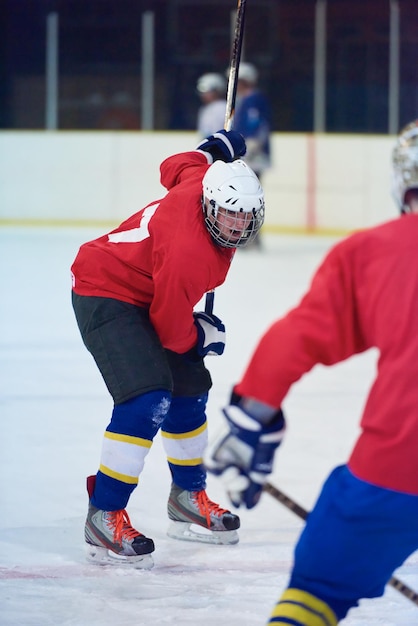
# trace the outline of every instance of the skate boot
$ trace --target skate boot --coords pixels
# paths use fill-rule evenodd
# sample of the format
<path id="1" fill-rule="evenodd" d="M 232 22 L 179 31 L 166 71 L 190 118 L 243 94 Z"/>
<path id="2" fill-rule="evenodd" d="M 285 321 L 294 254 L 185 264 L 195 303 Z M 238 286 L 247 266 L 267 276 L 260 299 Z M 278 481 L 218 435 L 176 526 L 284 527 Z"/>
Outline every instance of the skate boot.
<path id="1" fill-rule="evenodd" d="M 229 511 L 220 507 L 209 499 L 205 491 L 185 491 L 173 483 L 171 489 L 168 504 L 168 513 L 170 524 L 167 533 L 169 537 L 184 540 L 216 544 L 236 544 L 240 540 L 236 531 L 240 526 L 240 518 Z"/>
<path id="2" fill-rule="evenodd" d="M 128 566 L 139 569 L 149 569 L 153 567 L 153 560 L 151 554 L 155 549 L 153 540 L 145 536 L 132 527 L 126 510 L 110 511 L 101 510 L 93 506 L 90 501 L 85 526 L 85 539 L 87 550 L 87 560 L 97 564 L 104 565 L 109 564 L 121 566 Z"/>

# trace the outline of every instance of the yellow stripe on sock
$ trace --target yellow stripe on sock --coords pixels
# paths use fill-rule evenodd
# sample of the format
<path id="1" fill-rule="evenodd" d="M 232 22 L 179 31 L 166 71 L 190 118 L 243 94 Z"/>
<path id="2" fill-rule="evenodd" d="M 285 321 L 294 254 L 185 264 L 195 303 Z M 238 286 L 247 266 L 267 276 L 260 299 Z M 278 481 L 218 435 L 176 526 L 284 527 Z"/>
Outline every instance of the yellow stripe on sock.
<path id="1" fill-rule="evenodd" d="M 99 468 L 102 473 L 110 477 L 125 483 L 134 485 L 138 485 L 138 478 L 124 474 L 116 472 L 105 466 L 101 464 Z"/>
<path id="2" fill-rule="evenodd" d="M 203 459 L 201 458 L 189 459 L 182 460 L 169 457 L 166 458 L 168 462 L 174 464 L 172 465 L 187 466 L 194 466 L 199 465 L 203 463 Z"/>
<path id="3" fill-rule="evenodd" d="M 145 439 L 137 437 L 116 433 L 105 431 L 104 436 L 105 438 L 131 444 L 136 445 L 143 447 L 150 448 L 152 444 L 152 441 Z"/>
<path id="4" fill-rule="evenodd" d="M 283 594 L 272 612 L 269 624 L 278 624 L 283 623 L 280 618 L 292 619 L 301 626 L 337 626 L 337 618 L 329 605 L 310 593 L 294 588 L 289 588 Z"/>
<path id="5" fill-rule="evenodd" d="M 207 428 L 207 422 L 204 422 L 200 427 L 188 432 L 180 433 L 170 433 L 161 429 L 161 436 L 170 439 L 182 439 L 194 437 L 204 432 Z"/>

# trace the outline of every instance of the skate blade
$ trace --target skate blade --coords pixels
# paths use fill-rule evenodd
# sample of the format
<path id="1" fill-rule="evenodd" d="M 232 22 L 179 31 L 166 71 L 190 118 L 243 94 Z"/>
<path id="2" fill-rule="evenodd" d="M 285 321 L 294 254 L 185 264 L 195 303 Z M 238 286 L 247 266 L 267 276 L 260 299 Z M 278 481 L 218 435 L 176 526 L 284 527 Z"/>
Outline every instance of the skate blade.
<path id="1" fill-rule="evenodd" d="M 151 569 L 154 564 L 152 556 L 149 554 L 133 556 L 129 556 L 119 555 L 105 548 L 88 544 L 86 546 L 86 557 L 88 562 L 98 565 L 109 565 L 126 568 L 139 569 Z"/>
<path id="2" fill-rule="evenodd" d="M 199 542 L 203 543 L 219 545 L 231 545 L 239 543 L 239 536 L 236 530 L 228 531 L 213 531 L 192 523 L 171 520 L 166 534 L 171 538 L 187 541 Z"/>

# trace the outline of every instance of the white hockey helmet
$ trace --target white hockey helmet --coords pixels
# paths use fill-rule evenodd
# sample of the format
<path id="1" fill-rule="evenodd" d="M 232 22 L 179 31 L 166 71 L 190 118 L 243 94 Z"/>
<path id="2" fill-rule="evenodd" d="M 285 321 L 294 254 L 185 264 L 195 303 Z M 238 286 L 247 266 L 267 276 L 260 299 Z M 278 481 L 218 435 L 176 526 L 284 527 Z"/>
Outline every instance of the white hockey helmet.
<path id="1" fill-rule="evenodd" d="M 207 73 L 200 76 L 197 82 L 196 88 L 199 93 L 206 93 L 211 91 L 215 91 L 223 94 L 226 90 L 226 81 L 224 77 L 220 74 L 216 73 Z"/>
<path id="2" fill-rule="evenodd" d="M 256 68 L 253 64 L 245 62 L 241 62 L 239 66 L 238 73 L 238 79 L 245 81 L 252 84 L 256 84 L 258 80 L 258 72 Z"/>
<path id="3" fill-rule="evenodd" d="M 404 127 L 400 132 L 392 154 L 392 194 L 402 214 L 411 211 L 406 203 L 406 195 L 408 191 L 413 189 L 418 191 L 418 118 Z"/>
<path id="4" fill-rule="evenodd" d="M 203 191 L 203 206 L 206 226 L 214 241 L 224 247 L 234 248 L 243 247 L 255 239 L 263 224 L 265 210 L 264 193 L 258 178 L 251 168 L 243 160 L 239 159 L 230 163 L 226 163 L 220 160 L 216 161 L 208 168 L 202 181 Z"/>

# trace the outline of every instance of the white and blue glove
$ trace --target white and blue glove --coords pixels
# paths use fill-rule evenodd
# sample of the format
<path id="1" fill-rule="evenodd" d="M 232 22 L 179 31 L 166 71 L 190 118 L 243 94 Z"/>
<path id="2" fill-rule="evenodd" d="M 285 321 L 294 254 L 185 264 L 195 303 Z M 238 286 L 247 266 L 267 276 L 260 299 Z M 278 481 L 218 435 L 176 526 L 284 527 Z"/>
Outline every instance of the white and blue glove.
<path id="1" fill-rule="evenodd" d="M 195 149 L 207 152 L 212 155 L 213 161 L 220 160 L 228 163 L 245 155 L 246 151 L 246 145 L 245 140 L 241 134 L 232 130 L 228 131 L 224 130 L 219 130 L 199 143 Z"/>
<path id="2" fill-rule="evenodd" d="M 230 405 L 222 410 L 226 421 L 225 428 L 208 448 L 205 457 L 205 463 L 207 470 L 221 478 L 231 502 L 236 508 L 243 505 L 248 509 L 253 508 L 259 501 L 263 488 L 268 476 L 272 471 L 275 452 L 282 440 L 285 430 L 285 419 L 281 409 L 273 413 L 268 425 L 263 424 L 245 410 L 242 405 L 242 398 L 233 392 Z"/>
<path id="3" fill-rule="evenodd" d="M 198 338 L 196 348 L 199 355 L 201 357 L 212 355 L 222 355 L 225 347 L 225 327 L 221 320 L 217 317 L 215 315 L 204 312 L 194 312 L 193 315 L 195 324 L 197 328 Z"/>

